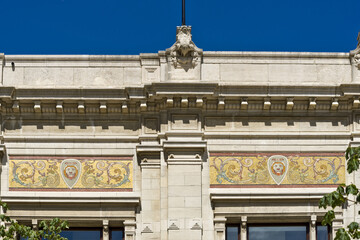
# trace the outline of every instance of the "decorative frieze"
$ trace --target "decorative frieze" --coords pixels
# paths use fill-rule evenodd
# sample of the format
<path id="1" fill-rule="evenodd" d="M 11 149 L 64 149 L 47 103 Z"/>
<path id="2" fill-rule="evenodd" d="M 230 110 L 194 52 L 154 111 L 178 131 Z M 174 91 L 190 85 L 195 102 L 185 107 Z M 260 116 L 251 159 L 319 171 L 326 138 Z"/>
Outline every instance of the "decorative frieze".
<path id="1" fill-rule="evenodd" d="M 42 156 L 11 156 L 9 162 L 9 191 L 89 191 L 93 190 L 100 191 L 132 191 L 132 159 L 128 157 L 64 157 Z"/>
<path id="2" fill-rule="evenodd" d="M 302 187 L 318 187 L 322 185 L 331 186 L 336 186 L 345 182 L 345 159 L 342 153 L 212 153 L 209 160 L 210 164 L 210 181 L 211 187 L 232 187 L 236 186 L 241 187 L 272 187 L 276 186 L 283 187 L 295 186 Z"/>

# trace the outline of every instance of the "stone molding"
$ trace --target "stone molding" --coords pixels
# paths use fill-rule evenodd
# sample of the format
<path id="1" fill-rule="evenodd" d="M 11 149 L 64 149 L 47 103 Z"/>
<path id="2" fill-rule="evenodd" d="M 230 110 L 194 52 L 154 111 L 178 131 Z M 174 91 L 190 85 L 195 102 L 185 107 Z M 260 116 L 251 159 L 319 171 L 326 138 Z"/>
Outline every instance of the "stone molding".
<path id="1" fill-rule="evenodd" d="M 244 86 L 222 86 L 215 84 L 170 84 L 153 84 L 138 88 L 130 88 L 115 90 L 100 89 L 96 90 L 61 89 L 44 91 L 43 89 L 28 89 L 0 88 L 1 108 L 1 113 L 13 114 L 18 113 L 35 114 L 136 114 L 154 112 L 172 108 L 179 108 L 183 109 L 196 108 L 205 111 L 217 110 L 226 111 L 302 111 L 351 111 L 359 108 L 360 104 L 359 96 L 360 85 L 354 84 L 344 84 L 337 87 L 316 87 L 312 86 L 293 88 L 281 86 L 264 87 Z"/>

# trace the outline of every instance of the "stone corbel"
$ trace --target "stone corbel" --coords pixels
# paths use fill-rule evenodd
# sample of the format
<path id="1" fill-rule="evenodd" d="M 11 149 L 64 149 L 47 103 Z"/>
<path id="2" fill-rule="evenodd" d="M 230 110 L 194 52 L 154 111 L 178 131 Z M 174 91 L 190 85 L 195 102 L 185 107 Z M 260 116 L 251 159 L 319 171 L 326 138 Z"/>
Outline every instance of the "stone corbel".
<path id="1" fill-rule="evenodd" d="M 220 97 L 218 101 L 218 110 L 224 110 L 225 108 L 225 99 L 222 97 Z"/>
<path id="2" fill-rule="evenodd" d="M 359 97 L 355 97 L 353 101 L 353 108 L 356 109 L 358 108 L 360 104 L 360 100 Z"/>
<path id="3" fill-rule="evenodd" d="M 286 106 L 286 110 L 290 111 L 291 110 L 293 109 L 294 105 L 294 98 L 287 98 Z"/>
<path id="4" fill-rule="evenodd" d="M 181 107 L 183 108 L 187 108 L 189 103 L 189 102 L 188 98 L 184 97 L 182 98 L 181 99 Z"/>
<path id="5" fill-rule="evenodd" d="M 122 113 L 128 113 L 129 111 L 128 105 L 125 101 L 122 105 Z"/>
<path id="6" fill-rule="evenodd" d="M 203 107 L 203 99 L 201 98 L 197 98 L 196 101 L 196 107 L 201 107 L 199 108 Z"/>
<path id="7" fill-rule="evenodd" d="M 35 101 L 34 104 L 34 112 L 37 113 L 41 113 L 41 101 Z"/>
<path id="8" fill-rule="evenodd" d="M 63 101 L 57 101 L 56 106 L 56 112 L 58 113 L 62 113 L 63 111 Z"/>
<path id="9" fill-rule="evenodd" d="M 84 101 L 79 101 L 78 104 L 78 111 L 80 114 L 84 114 L 85 112 L 85 105 Z"/>
<path id="10" fill-rule="evenodd" d="M 145 100 L 141 100 L 140 105 L 140 111 L 143 112 L 147 111 L 147 101 Z"/>
<path id="11" fill-rule="evenodd" d="M 247 98 L 242 98 L 240 105 L 241 110 L 247 110 L 248 108 L 248 103 Z"/>
<path id="12" fill-rule="evenodd" d="M 309 108 L 308 106 L 309 110 L 315 110 L 317 104 L 316 103 L 316 98 L 310 98 L 309 103 Z"/>
<path id="13" fill-rule="evenodd" d="M 334 98 L 332 99 L 331 110 L 333 111 L 337 110 L 339 105 L 338 98 Z"/>
<path id="14" fill-rule="evenodd" d="M 101 114 L 102 113 L 103 114 L 107 112 L 107 105 L 106 101 L 101 101 L 100 104 L 99 109 Z"/>
<path id="15" fill-rule="evenodd" d="M 19 101 L 14 101 L 12 107 L 13 112 L 17 113 L 21 111 L 20 110 Z"/>
<path id="16" fill-rule="evenodd" d="M 265 98 L 264 100 L 263 109 L 265 110 L 269 110 L 271 106 L 271 102 L 270 98 Z"/>

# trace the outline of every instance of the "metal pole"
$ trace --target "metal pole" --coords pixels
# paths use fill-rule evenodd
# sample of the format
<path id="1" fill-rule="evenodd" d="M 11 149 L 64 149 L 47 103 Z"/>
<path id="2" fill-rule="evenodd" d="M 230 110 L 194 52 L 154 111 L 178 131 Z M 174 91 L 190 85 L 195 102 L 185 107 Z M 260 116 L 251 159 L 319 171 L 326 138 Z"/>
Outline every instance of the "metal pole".
<path id="1" fill-rule="evenodd" d="M 185 0 L 182 0 L 182 25 L 186 25 L 185 20 Z"/>

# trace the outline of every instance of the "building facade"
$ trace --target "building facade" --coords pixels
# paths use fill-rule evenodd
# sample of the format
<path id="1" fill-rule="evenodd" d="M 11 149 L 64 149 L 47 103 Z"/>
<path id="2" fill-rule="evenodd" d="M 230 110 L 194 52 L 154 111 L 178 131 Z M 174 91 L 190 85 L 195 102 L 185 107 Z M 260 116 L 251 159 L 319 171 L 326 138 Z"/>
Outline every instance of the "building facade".
<path id="1" fill-rule="evenodd" d="M 156 239 L 167 240 L 185 239 L 200 240 L 262 239 L 260 234 L 268 234 L 268 239 L 288 239 L 292 232 L 301 237 L 292 239 L 332 239 L 333 231 L 353 221 L 359 221 L 359 207 L 350 204 L 336 210 L 337 217 L 331 230 L 319 225 L 326 211 L 317 207 L 319 199 L 342 183 L 360 185 L 359 174 L 347 175 L 344 152 L 349 145 L 356 146 L 360 139 L 360 45 L 351 53 L 260 52 L 207 52 L 197 47 L 191 39 L 191 26 L 177 27 L 176 43 L 165 51 L 134 56 L 0 55 L 1 139 L 1 200 L 10 204 L 8 214 L 19 222 L 37 227 L 38 221 L 58 217 L 69 221 L 72 230 L 94 231 L 105 240 L 113 239 L 140 240 Z"/>

